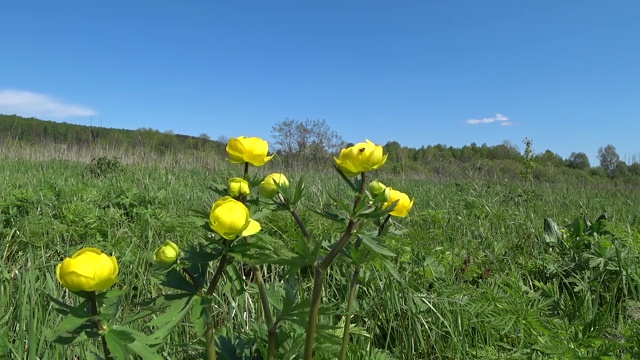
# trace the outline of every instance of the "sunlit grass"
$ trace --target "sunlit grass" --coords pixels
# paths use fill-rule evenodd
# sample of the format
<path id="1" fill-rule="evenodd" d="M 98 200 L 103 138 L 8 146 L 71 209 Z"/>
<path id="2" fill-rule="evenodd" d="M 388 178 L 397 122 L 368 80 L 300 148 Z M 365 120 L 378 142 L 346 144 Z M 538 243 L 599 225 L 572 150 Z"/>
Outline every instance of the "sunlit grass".
<path id="1" fill-rule="evenodd" d="M 381 181 L 416 198 L 411 216 L 397 221 L 406 233 L 384 245 L 398 255 L 389 259 L 397 267 L 394 275 L 379 260 L 366 264 L 360 278 L 360 287 L 355 307 L 353 347 L 369 350 L 368 357 L 408 359 L 553 358 L 613 356 L 619 358 L 640 356 L 636 307 L 640 286 L 639 255 L 640 239 L 638 222 L 640 193 L 613 187 L 595 188 L 472 180 L 457 183 L 392 178 L 381 173 Z M 45 331 L 55 328 L 60 320 L 47 296 L 77 302 L 55 279 L 55 265 L 83 246 L 95 246 L 116 255 L 121 265 L 118 288 L 127 288 L 121 320 L 134 313 L 141 302 L 164 291 L 150 280 L 152 251 L 168 239 L 184 244 L 203 235 L 192 210 L 207 211 L 216 197 L 207 187 L 215 181 L 225 183 L 231 172 L 226 169 L 123 165 L 121 171 L 96 177 L 89 170 L 89 164 L 66 161 L 34 161 L 2 159 L 0 167 L 0 238 L 3 245 L 0 260 L 0 358 L 31 359 L 91 359 L 97 344 L 87 343 L 70 348 L 49 344 Z M 574 244 L 570 251 L 560 252 L 543 239 L 544 218 L 551 218 L 561 226 L 585 216 L 592 221 L 605 211 L 615 227 L 609 237 L 620 252 L 607 257 L 602 271 L 593 251 Z M 264 330 L 255 328 L 261 313 L 255 289 L 249 285 L 244 295 L 235 299 L 223 285 L 218 293 L 220 318 L 233 320 L 220 325 L 218 329 L 234 339 L 250 339 Z M 344 185 L 330 172 L 288 175 L 292 182 L 303 176 L 309 190 L 300 214 L 317 237 L 333 234 L 330 223 L 315 216 L 310 210 L 334 206 L 329 194 L 345 193 Z M 168 358 L 198 358 L 189 348 L 197 341 L 187 324 L 172 334 L 161 352 Z M 347 290 L 352 267 L 341 261 L 327 274 L 325 297 L 340 300 Z M 275 214 L 263 222 L 265 231 L 286 240 L 299 236 L 294 221 L 282 214 Z M 278 281 L 282 269 L 271 265 L 263 269 L 267 283 Z M 573 262 L 587 257 L 593 268 L 572 267 Z M 322 323 L 339 325 L 340 316 L 325 316 Z M 310 282 L 311 275 L 302 273 L 300 278 Z M 145 330 L 141 320 L 133 326 Z M 617 277 L 619 264 L 624 274 Z M 300 330 L 291 325 L 292 334 Z"/>

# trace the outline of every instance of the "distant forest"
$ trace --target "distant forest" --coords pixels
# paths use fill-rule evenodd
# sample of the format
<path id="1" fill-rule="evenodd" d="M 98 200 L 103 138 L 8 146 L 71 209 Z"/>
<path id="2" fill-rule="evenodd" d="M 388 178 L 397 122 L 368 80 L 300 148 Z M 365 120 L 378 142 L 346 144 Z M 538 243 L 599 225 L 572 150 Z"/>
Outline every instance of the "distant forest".
<path id="1" fill-rule="evenodd" d="M 575 152 L 565 159 L 550 150 L 534 154 L 535 143 L 525 138 L 522 153 L 516 145 L 508 142 L 493 146 L 472 144 L 457 148 L 440 144 L 411 148 L 394 141 L 387 142 L 383 147 L 389 158 L 383 172 L 404 176 L 425 176 L 441 180 L 484 178 L 572 183 L 603 182 L 614 181 L 621 184 L 640 185 L 640 162 L 627 163 L 621 160 L 613 145 L 602 146 L 598 154 L 599 164 L 590 164 L 588 156 L 581 152 Z M 58 144 L 89 148 L 116 147 L 134 152 L 144 151 L 160 155 L 178 152 L 198 153 L 225 158 L 226 140 L 216 141 L 204 133 L 197 137 L 175 134 L 171 131 L 162 132 L 151 128 L 142 128 L 135 130 L 116 129 L 56 122 L 22 117 L 15 115 L 0 115 L 0 145 L 9 141 L 25 145 L 41 145 Z M 337 133 L 329 128 L 324 120 L 309 120 L 303 121 L 286 119 L 272 127 L 273 144 L 272 149 L 278 156 L 278 162 L 289 170 L 313 170 L 323 166 L 329 168 L 333 157 L 341 146 L 347 145 Z"/>
<path id="2" fill-rule="evenodd" d="M 34 118 L 26 118 L 15 115 L 0 115 L 0 140 L 13 140 L 24 143 L 39 144 L 45 143 L 62 144 L 81 146 L 99 146 L 104 145 L 122 147 L 133 150 L 143 149 L 160 154 L 170 151 L 197 150 L 223 152 L 226 145 L 220 142 L 211 140 L 206 134 L 197 137 L 175 134 L 171 132 L 163 132 L 149 128 L 142 128 L 135 130 L 116 129 L 93 126 L 80 125 L 42 120 Z"/>

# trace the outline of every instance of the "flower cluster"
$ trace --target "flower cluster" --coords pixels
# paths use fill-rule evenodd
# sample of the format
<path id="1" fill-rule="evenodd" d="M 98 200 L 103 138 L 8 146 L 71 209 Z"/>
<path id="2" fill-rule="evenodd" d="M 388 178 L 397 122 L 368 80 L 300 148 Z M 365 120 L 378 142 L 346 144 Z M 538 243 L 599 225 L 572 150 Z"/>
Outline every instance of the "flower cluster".
<path id="1" fill-rule="evenodd" d="M 251 209 L 257 207 L 267 210 L 285 210 L 291 213 L 306 240 L 311 237 L 303 221 L 296 211 L 296 205 L 302 196 L 304 188 L 303 183 L 296 184 L 295 191 L 289 191 L 289 181 L 286 175 L 278 172 L 269 174 L 260 180 L 248 176 L 249 165 L 261 167 L 272 159 L 267 141 L 260 138 L 240 136 L 229 140 L 226 149 L 231 163 L 244 165 L 244 176 L 228 178 L 226 189 L 222 185 L 215 188 L 220 197 L 213 202 L 208 217 L 208 228 L 213 234 L 205 238 L 215 240 L 203 247 L 193 246 L 183 255 L 179 245 L 168 239 L 153 252 L 153 261 L 171 281 L 165 281 L 163 285 L 204 297 L 212 296 L 228 265 L 242 256 L 253 256 L 255 249 L 270 248 L 249 238 L 261 231 L 262 225 L 251 216 Z M 361 226 L 368 220 L 375 219 L 378 235 L 368 241 L 382 240 L 391 216 L 407 217 L 415 201 L 404 193 L 375 180 L 365 184 L 366 173 L 380 169 L 388 159 L 382 147 L 368 140 L 345 148 L 333 159 L 341 177 L 354 189 L 359 188 L 345 229 L 327 253 L 312 260 L 319 274 L 325 274 L 331 263 L 345 248 L 354 237 L 365 238 L 359 229 L 371 230 Z M 90 300 L 90 313 L 79 320 L 91 319 L 103 338 L 105 357 L 110 359 L 107 340 L 109 326 L 105 326 L 101 321 L 108 319 L 107 312 L 100 314 L 98 302 L 110 296 L 98 297 L 95 291 L 105 291 L 117 282 L 119 267 L 116 257 L 107 255 L 97 248 L 88 247 L 80 250 L 56 266 L 56 277 L 62 286 Z M 268 359 L 275 359 L 275 351 L 278 320 L 274 321 L 264 280 L 259 266 L 253 264 L 252 270 L 258 287 L 266 323 L 269 332 Z M 313 355 L 313 345 L 322 294 L 323 275 L 315 278 L 310 303 L 308 319 L 316 319 L 308 323 L 304 359 L 311 359 Z M 207 309 L 197 312 L 206 323 L 206 358 L 215 358 L 214 315 L 213 301 L 209 298 Z M 351 284 L 357 284 L 357 278 L 364 261 L 377 248 L 369 243 L 368 247 L 358 247 L 360 263 L 356 264 Z M 212 276 L 208 275 L 210 267 L 191 262 L 215 258 L 219 264 Z M 343 335 L 341 358 L 345 358 L 349 335 L 349 326 L 347 322 Z M 156 309 L 170 307 L 171 298 L 161 298 Z M 350 295 L 345 314 L 350 314 L 355 292 Z M 344 215 L 326 212 L 328 219 Z M 189 287 L 184 287 L 181 280 L 189 281 Z M 355 291 L 355 285 L 351 285 L 350 291 Z M 205 281 L 208 277 L 210 282 L 207 287 Z M 148 345 L 156 340 L 149 339 Z"/>

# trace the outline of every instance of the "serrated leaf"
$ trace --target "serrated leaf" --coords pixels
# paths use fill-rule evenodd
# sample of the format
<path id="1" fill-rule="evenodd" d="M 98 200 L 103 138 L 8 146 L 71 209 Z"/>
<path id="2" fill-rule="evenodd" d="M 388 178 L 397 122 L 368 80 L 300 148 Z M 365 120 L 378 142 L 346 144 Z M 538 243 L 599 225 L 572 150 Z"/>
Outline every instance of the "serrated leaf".
<path id="1" fill-rule="evenodd" d="M 181 321 L 188 312 L 189 312 L 194 296 L 187 296 L 189 297 L 180 298 L 173 301 L 166 309 L 164 313 L 146 324 L 147 327 L 155 327 L 153 338 L 156 343 L 162 342 Z"/>
<path id="2" fill-rule="evenodd" d="M 389 272 L 399 283 L 403 284 L 405 283 L 404 279 L 401 278 L 397 271 L 397 267 L 386 258 L 382 257 L 380 259 L 385 266 Z"/>
<path id="3" fill-rule="evenodd" d="M 165 273 L 165 277 L 160 283 L 160 285 L 194 294 L 198 292 L 198 289 L 190 282 L 179 272 L 175 268 L 171 268 L 170 270 Z"/>
<path id="4" fill-rule="evenodd" d="M 383 255 L 395 257 L 396 255 L 391 251 L 385 247 L 372 238 L 369 237 L 363 234 L 359 236 L 363 243 L 367 246 L 374 252 Z"/>
<path id="5" fill-rule="evenodd" d="M 62 322 L 60 322 L 56 328 L 54 333 L 50 335 L 54 336 L 52 337 L 57 337 L 72 332 L 77 329 L 81 326 L 85 324 L 91 317 L 77 317 L 72 314 L 69 314 L 64 318 Z"/>
<path id="6" fill-rule="evenodd" d="M 190 319 L 198 336 L 203 336 L 205 332 L 209 315 L 209 311 L 208 308 L 212 301 L 209 297 L 199 296 L 195 296 L 191 309 Z"/>
<path id="7" fill-rule="evenodd" d="M 119 337 L 117 332 L 113 331 L 106 331 L 108 332 L 104 335 L 111 357 L 117 360 L 123 359 L 121 360 L 129 359 L 134 354 L 129 349 L 125 341 L 124 341 Z"/>
<path id="8" fill-rule="evenodd" d="M 304 194 L 305 189 L 305 185 L 302 177 L 300 178 L 299 178 L 297 183 L 291 204 L 294 205 L 298 203 L 302 198 Z"/>
<path id="9" fill-rule="evenodd" d="M 343 216 L 339 214 L 325 210 L 318 210 L 310 208 L 309 210 L 317 214 L 318 215 L 323 217 L 329 220 L 341 223 L 345 223 L 347 219 Z"/>
<path id="10" fill-rule="evenodd" d="M 148 340 L 147 336 L 134 330 L 119 326 L 113 326 L 104 335 L 111 354 L 115 359 L 129 359 L 135 354 L 140 356 L 146 360 L 163 360 L 163 358 L 145 344 Z"/>

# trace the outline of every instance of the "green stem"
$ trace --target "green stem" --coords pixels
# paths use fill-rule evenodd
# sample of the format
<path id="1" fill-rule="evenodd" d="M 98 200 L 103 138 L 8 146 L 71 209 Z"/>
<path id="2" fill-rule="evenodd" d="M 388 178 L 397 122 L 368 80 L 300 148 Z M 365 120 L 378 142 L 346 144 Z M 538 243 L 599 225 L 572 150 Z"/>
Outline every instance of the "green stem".
<path id="1" fill-rule="evenodd" d="M 314 283 L 311 300 L 308 326 L 306 336 L 304 354 L 304 360 L 312 360 L 315 332 L 317 325 L 322 289 L 324 271 L 319 260 L 317 260 L 314 265 Z"/>
<path id="2" fill-rule="evenodd" d="M 351 316 L 352 306 L 356 296 L 358 278 L 361 270 L 362 264 L 358 264 L 355 268 L 352 277 L 349 290 L 346 312 L 345 317 L 345 323 L 343 329 L 343 335 L 340 355 L 339 359 L 343 360 L 347 358 L 346 357 L 349 341 L 350 336 L 350 332 Z"/>
<path id="3" fill-rule="evenodd" d="M 205 333 L 205 337 L 206 341 L 205 346 L 205 360 L 216 360 L 216 346 L 214 337 L 213 324 L 213 307 L 211 303 L 208 308 L 208 314 L 207 325 Z"/>
<path id="4" fill-rule="evenodd" d="M 103 350 L 104 356 L 105 354 L 105 359 L 110 360 L 112 359 L 107 344 L 105 336 L 102 333 L 106 331 L 106 330 L 101 321 L 97 319 L 98 313 L 98 308 L 96 292 L 92 290 L 89 295 L 91 306 L 91 314 L 94 319 L 95 324 L 97 329 L 101 334 L 101 339 Z"/>
<path id="5" fill-rule="evenodd" d="M 253 266 L 254 275 L 256 279 L 256 283 L 258 287 L 265 320 L 268 330 L 268 349 L 267 360 L 274 360 L 276 352 L 276 339 L 277 329 L 276 325 L 273 320 L 265 284 L 263 279 L 261 269 L 257 266 Z"/>
<path id="6" fill-rule="evenodd" d="M 274 325 L 274 323 L 270 307 L 265 283 L 264 282 L 261 270 L 259 266 L 253 265 L 253 270 L 257 286 L 259 291 L 260 299 L 263 310 L 265 321 L 268 329 L 268 354 L 267 359 L 271 360 L 275 359 L 276 345 L 276 339 L 277 329 Z"/>
<path id="7" fill-rule="evenodd" d="M 196 287 L 198 294 L 202 295 L 202 285 L 198 280 L 191 272 L 188 268 L 184 267 L 183 269 L 182 267 L 183 273 L 184 272 L 195 287 Z"/>
<path id="8" fill-rule="evenodd" d="M 299 215 L 296 210 L 292 207 L 290 207 L 289 210 L 296 223 L 303 235 L 308 240 L 310 236 L 307 229 Z M 286 204 L 285 200 L 282 194 L 278 194 L 278 201 L 279 201 L 281 205 L 286 206 L 285 204 Z"/>
<path id="9" fill-rule="evenodd" d="M 261 269 L 258 265 L 253 265 L 252 269 L 259 292 L 260 299 L 263 310 L 266 325 L 269 330 L 268 335 L 269 340 L 268 355 L 268 359 L 275 359 L 275 344 L 276 346 L 275 337 L 277 329 L 275 327 L 270 306 L 266 287 L 262 273 Z M 251 241 L 251 237 L 245 237 L 245 242 L 250 243 Z M 272 333 L 272 329 L 274 330 Z"/>
<path id="10" fill-rule="evenodd" d="M 207 312 L 207 324 L 205 332 L 205 360 L 216 360 L 216 346 L 214 336 L 213 304 L 209 304 Z M 227 264 L 228 260 L 228 255 L 226 251 L 226 245 L 223 253 L 220 258 L 218 266 L 213 276 L 205 293 L 207 297 L 212 295 L 222 275 L 223 271 Z"/>
<path id="11" fill-rule="evenodd" d="M 277 328 L 278 322 L 276 322 L 269 328 L 268 333 L 268 349 L 267 360 L 271 360 L 275 359 L 276 351 L 276 342 Z"/>
<path id="12" fill-rule="evenodd" d="M 304 356 L 304 360 L 312 360 L 316 329 L 318 321 L 318 317 L 321 300 L 323 281 L 326 271 L 333 261 L 348 243 L 351 237 L 357 230 L 361 226 L 362 220 L 356 220 L 352 218 L 348 222 L 347 227 L 333 247 L 327 255 L 322 261 L 316 260 L 314 264 L 314 284 L 311 299 L 308 325 L 305 342 Z M 355 211 L 362 200 L 365 189 L 365 173 L 362 173 L 359 192 L 356 196 L 353 209 Z"/>
<path id="13" fill-rule="evenodd" d="M 309 239 L 310 236 L 304 224 L 295 209 L 292 209 L 290 212 L 301 231 L 303 235 L 306 239 Z"/>
<path id="14" fill-rule="evenodd" d="M 248 181 L 249 163 L 247 162 L 244 163 L 244 168 L 243 179 Z M 247 199 L 247 195 L 242 195 L 241 198 L 241 202 L 245 205 L 246 205 Z"/>
<path id="15" fill-rule="evenodd" d="M 269 329 L 273 324 L 273 320 L 269 304 L 267 292 L 260 267 L 254 264 L 253 270 L 259 292 L 261 303 L 263 310 L 266 324 Z"/>
<path id="16" fill-rule="evenodd" d="M 353 273 L 350 285 L 348 298 L 345 319 L 345 323 L 343 329 L 343 335 L 340 355 L 339 359 L 344 360 L 346 357 L 350 336 L 350 324 L 352 307 L 356 297 L 358 281 L 362 266 L 362 262 L 356 265 Z M 378 230 L 378 237 L 382 234 L 391 216 L 390 214 L 385 217 Z M 367 259 L 370 254 L 369 249 L 364 256 L 363 261 Z"/>
<path id="17" fill-rule="evenodd" d="M 228 255 L 226 251 L 226 246 L 222 255 L 217 268 L 210 282 L 205 294 L 208 296 L 212 295 L 222 275 L 223 271 L 227 264 L 228 260 Z"/>

